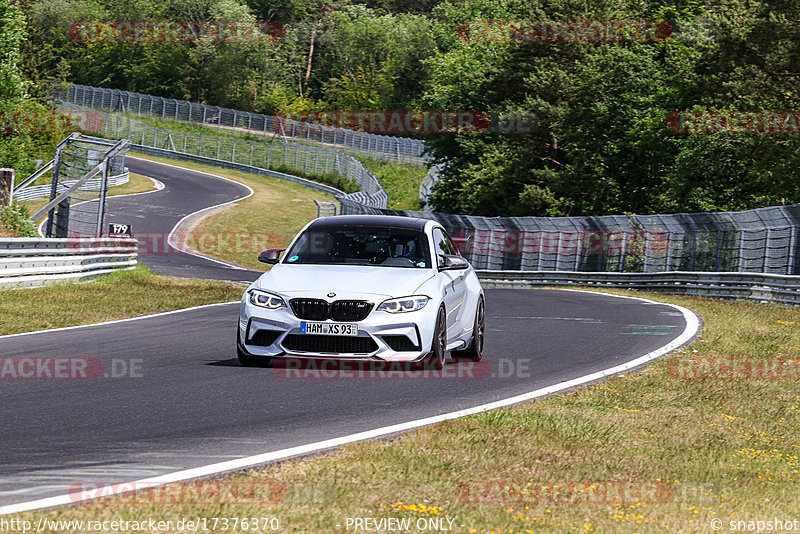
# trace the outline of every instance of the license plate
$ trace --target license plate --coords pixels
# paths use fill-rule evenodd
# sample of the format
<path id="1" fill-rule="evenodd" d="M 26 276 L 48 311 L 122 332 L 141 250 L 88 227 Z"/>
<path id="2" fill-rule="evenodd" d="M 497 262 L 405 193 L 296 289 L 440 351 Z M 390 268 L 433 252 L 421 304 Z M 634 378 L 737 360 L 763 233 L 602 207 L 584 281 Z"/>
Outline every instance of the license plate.
<path id="1" fill-rule="evenodd" d="M 300 331 L 301 334 L 317 334 L 343 336 L 358 336 L 358 325 L 354 323 L 335 323 L 313 322 L 301 322 Z"/>

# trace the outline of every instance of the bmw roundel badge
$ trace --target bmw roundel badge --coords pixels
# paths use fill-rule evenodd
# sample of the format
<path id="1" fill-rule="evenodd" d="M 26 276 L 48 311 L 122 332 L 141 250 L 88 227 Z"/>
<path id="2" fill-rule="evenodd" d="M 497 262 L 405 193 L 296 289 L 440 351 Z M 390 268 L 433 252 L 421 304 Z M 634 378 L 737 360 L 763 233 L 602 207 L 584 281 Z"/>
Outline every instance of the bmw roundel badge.
<path id="1" fill-rule="evenodd" d="M 332 292 L 329 292 L 327 295 L 327 297 L 332 298 L 336 296 L 336 293 Z"/>

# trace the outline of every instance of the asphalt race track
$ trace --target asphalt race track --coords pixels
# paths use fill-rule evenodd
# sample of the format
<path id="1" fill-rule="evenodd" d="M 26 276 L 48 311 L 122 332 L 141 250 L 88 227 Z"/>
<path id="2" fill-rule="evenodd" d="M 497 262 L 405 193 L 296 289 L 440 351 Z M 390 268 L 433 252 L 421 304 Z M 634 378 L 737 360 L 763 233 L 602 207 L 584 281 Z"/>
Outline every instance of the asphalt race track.
<path id="1" fill-rule="evenodd" d="M 108 198 L 107 223 L 131 224 L 134 236 L 139 238 L 144 248 L 140 253 L 140 260 L 156 272 L 184 278 L 200 278 L 252 282 L 261 274 L 255 271 L 232 269 L 200 257 L 180 253 L 166 244 L 168 235 L 175 225 L 185 216 L 207 207 L 217 205 L 247 196 L 250 192 L 248 188 L 232 182 L 215 178 L 208 175 L 168 166 L 141 159 L 126 158 L 126 164 L 132 172 L 153 177 L 163 182 L 166 187 L 160 191 L 147 194 Z"/>
<path id="2" fill-rule="evenodd" d="M 463 363 L 447 362 L 448 378 L 324 378 L 320 373 L 290 379 L 269 368 L 242 368 L 237 363 L 234 342 L 238 305 L 233 303 L 105 325 L 0 338 L 0 357 L 82 357 L 102 361 L 101 373 L 95 379 L 3 379 L 0 383 L 2 454 L 0 458 L 0 506 L 68 493 L 73 484 L 130 481 L 304 444 L 484 404 L 612 367 L 656 350 L 682 334 L 687 325 L 681 311 L 666 305 L 585 292 L 538 290 L 487 290 L 487 365 L 473 377 L 458 376 Z M 113 218 L 133 224 L 134 232 L 167 232 L 187 213 L 246 195 L 241 187 L 191 172 L 129 159 L 130 170 L 159 178 L 167 187 L 161 192 L 108 200 Z M 205 259 L 177 254 L 145 255 L 141 259 L 157 271 L 175 275 L 234 280 L 254 279 L 257 272 L 235 271 Z"/>

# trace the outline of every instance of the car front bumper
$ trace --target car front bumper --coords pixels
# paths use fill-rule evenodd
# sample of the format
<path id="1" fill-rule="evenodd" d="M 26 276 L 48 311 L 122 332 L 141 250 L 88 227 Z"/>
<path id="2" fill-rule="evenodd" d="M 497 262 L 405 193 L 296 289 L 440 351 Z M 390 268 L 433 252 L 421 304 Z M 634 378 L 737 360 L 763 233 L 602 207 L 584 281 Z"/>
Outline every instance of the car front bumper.
<path id="1" fill-rule="evenodd" d="M 414 312 L 390 313 L 373 309 L 364 320 L 355 322 L 358 326 L 358 337 L 305 334 L 301 333 L 301 323 L 305 321 L 296 317 L 288 306 L 272 310 L 255 306 L 245 297 L 241 303 L 238 330 L 239 347 L 250 355 L 274 358 L 303 358 L 398 362 L 410 362 L 422 360 L 430 352 L 438 304 L 432 300 L 422 309 Z M 313 321 L 335 323 L 330 321 Z"/>

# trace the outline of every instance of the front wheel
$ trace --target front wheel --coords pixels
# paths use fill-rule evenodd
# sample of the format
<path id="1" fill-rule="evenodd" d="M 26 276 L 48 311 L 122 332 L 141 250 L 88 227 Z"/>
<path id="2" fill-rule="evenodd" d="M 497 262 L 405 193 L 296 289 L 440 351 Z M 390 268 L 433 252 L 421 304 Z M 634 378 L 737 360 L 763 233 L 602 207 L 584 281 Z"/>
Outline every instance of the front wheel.
<path id="1" fill-rule="evenodd" d="M 250 354 L 243 350 L 237 338 L 237 355 L 239 363 L 244 367 L 271 367 L 274 359 L 270 357 L 256 356 Z"/>
<path id="2" fill-rule="evenodd" d="M 442 370 L 445 364 L 447 340 L 446 321 L 445 309 L 441 308 L 438 313 L 432 342 L 431 351 L 428 357 L 428 363 L 436 370 Z"/>
<path id="3" fill-rule="evenodd" d="M 485 307 L 483 298 L 481 297 L 477 306 L 471 344 L 468 348 L 461 350 L 452 352 L 454 358 L 477 362 L 481 360 L 483 355 L 485 323 Z"/>

